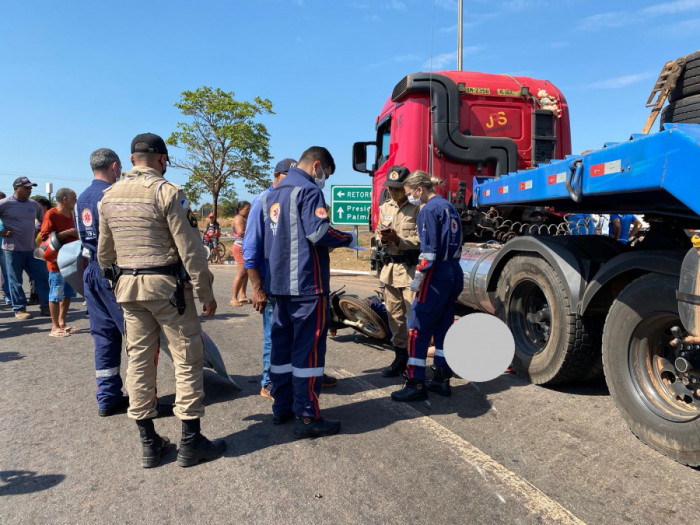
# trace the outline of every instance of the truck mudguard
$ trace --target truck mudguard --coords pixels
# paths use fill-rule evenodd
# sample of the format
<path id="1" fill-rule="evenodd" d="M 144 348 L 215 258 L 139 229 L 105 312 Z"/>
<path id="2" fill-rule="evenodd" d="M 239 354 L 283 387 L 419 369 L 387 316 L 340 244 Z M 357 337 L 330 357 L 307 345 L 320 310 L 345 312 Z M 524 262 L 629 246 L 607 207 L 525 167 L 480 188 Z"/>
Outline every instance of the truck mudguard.
<path id="1" fill-rule="evenodd" d="M 445 75 L 424 73 L 414 73 L 406 76 L 396 85 L 392 94 L 392 101 L 396 103 L 410 93 L 424 92 L 431 94 L 431 104 L 434 109 L 433 118 L 433 136 L 434 144 L 445 157 L 456 162 L 495 162 L 494 173 L 496 177 L 517 169 L 517 145 L 512 139 L 501 137 L 487 137 L 464 135 L 460 129 L 459 111 L 460 97 L 457 84 Z"/>
<path id="2" fill-rule="evenodd" d="M 631 273 L 631 280 L 643 274 L 652 273 L 667 275 L 675 278 L 679 276 L 683 259 L 687 252 L 684 248 L 676 250 L 637 250 L 633 252 L 623 253 L 611 259 L 602 265 L 591 281 L 584 293 L 579 307 L 578 314 L 582 315 L 595 305 L 596 299 L 602 299 L 606 285 L 619 276 L 625 273 Z M 605 308 L 609 308 L 609 304 L 606 300 Z"/>
<path id="3" fill-rule="evenodd" d="M 535 254 L 543 258 L 557 273 L 561 278 L 569 293 L 573 308 L 578 304 L 586 289 L 586 285 L 590 281 L 600 265 L 625 250 L 624 246 L 616 240 L 603 236 L 585 236 L 520 237 L 512 239 L 503 246 L 491 267 L 488 277 L 489 289 L 494 290 L 503 267 L 513 257 L 519 254 Z"/>

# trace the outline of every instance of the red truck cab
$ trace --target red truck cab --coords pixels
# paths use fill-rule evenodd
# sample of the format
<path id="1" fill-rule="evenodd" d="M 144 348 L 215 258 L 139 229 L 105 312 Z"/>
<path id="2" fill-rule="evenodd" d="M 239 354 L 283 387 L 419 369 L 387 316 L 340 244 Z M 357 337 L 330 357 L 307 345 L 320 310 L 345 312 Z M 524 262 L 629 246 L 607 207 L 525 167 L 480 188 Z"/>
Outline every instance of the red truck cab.
<path id="1" fill-rule="evenodd" d="M 407 76 L 396 85 L 376 121 L 376 141 L 358 142 L 353 145 L 353 169 L 373 176 L 371 229 L 377 225 L 379 205 L 387 198 L 383 186 L 389 166 L 404 165 L 412 171 L 421 169 L 442 180 L 436 191 L 447 198 L 460 210 L 469 207 L 474 176 L 492 177 L 522 169 L 531 168 L 555 158 L 562 158 L 571 152 L 569 111 L 563 94 L 550 82 L 528 77 L 460 71 L 442 71 L 431 73 L 416 73 Z M 373 166 L 367 166 L 368 146 L 377 146 Z"/>

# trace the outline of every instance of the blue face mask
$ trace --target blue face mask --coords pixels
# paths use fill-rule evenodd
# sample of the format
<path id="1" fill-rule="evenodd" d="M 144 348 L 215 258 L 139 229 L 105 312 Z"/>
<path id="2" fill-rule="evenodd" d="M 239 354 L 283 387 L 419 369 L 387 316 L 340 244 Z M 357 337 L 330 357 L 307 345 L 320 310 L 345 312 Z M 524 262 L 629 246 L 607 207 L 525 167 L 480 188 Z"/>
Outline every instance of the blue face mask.
<path id="1" fill-rule="evenodd" d="M 326 176 L 325 172 L 322 169 L 322 176 L 323 177 L 319 178 L 316 172 L 316 177 L 314 181 L 318 187 L 318 188 L 322 190 L 325 186 Z"/>

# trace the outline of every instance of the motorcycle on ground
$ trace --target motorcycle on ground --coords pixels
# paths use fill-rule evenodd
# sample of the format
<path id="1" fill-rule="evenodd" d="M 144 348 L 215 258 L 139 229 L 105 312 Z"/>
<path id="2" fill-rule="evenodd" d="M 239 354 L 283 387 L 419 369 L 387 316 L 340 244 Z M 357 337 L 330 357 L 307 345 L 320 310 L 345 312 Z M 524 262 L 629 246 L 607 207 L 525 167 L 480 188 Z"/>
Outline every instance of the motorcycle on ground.
<path id="1" fill-rule="evenodd" d="M 388 323 L 388 317 L 386 309 L 383 303 L 382 292 L 376 291 L 377 295 L 365 299 L 361 299 L 355 296 L 344 296 L 343 287 L 330 293 L 330 305 L 331 317 L 329 325 L 329 333 L 332 337 L 336 336 L 338 330 L 349 327 L 368 337 L 382 341 L 389 341 L 391 333 Z"/>

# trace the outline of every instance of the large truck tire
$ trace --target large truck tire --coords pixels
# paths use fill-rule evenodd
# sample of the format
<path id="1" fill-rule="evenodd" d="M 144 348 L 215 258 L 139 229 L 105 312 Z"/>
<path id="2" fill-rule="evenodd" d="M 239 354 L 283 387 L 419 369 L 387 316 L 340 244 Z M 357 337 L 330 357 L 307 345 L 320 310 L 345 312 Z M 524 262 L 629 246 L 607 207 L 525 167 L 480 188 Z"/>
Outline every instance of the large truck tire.
<path id="1" fill-rule="evenodd" d="M 678 278 L 652 273 L 638 278 L 627 285 L 612 304 L 606 319 L 603 335 L 603 364 L 607 384 L 618 409 L 634 434 L 647 445 L 683 464 L 694 466 L 700 465 L 700 401 L 682 382 L 674 365 L 675 357 L 669 342 L 672 338 L 670 327 L 681 326 L 675 294 L 678 284 Z"/>
<path id="2" fill-rule="evenodd" d="M 670 122 L 681 123 L 700 123 L 700 95 L 694 95 L 676 101 L 666 106 L 662 112 L 660 122 L 662 127 L 664 123 Z"/>
<path id="3" fill-rule="evenodd" d="M 589 321 L 576 314 L 566 287 L 556 271 L 542 257 L 535 255 L 523 255 L 515 257 L 506 264 L 498 281 L 496 295 L 496 314 L 510 327 L 515 343 L 515 353 L 513 366 L 517 374 L 538 385 L 554 385 L 578 380 L 585 376 L 595 365 L 597 347 L 591 339 Z"/>
<path id="4" fill-rule="evenodd" d="M 668 98 L 669 102 L 674 102 L 683 98 L 691 96 L 696 94 L 700 94 L 700 51 L 686 57 L 686 62 L 684 68 L 677 81 L 674 89 L 669 92 Z"/>

